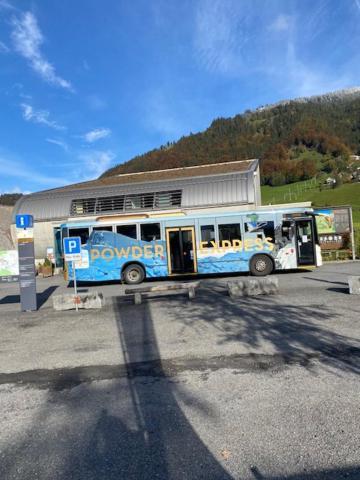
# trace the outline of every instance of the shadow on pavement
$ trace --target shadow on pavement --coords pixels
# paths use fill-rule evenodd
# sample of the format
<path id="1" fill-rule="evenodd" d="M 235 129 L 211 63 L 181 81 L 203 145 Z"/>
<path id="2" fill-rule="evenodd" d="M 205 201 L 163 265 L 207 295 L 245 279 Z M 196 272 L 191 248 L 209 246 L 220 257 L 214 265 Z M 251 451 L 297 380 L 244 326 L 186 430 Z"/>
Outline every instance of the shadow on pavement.
<path id="1" fill-rule="evenodd" d="M 39 310 L 59 286 L 51 286 L 47 288 L 42 292 L 38 292 L 37 295 L 38 308 Z M 20 305 L 20 295 L 18 294 L 16 295 L 8 295 L 0 299 L 0 305 L 3 304 L 14 304 L 19 303 Z"/>
<path id="2" fill-rule="evenodd" d="M 360 374 L 360 342 L 353 338 L 337 333 L 333 326 L 326 325 L 337 317 L 341 322 L 341 316 L 323 304 L 302 305 L 289 303 L 275 296 L 244 297 L 237 299 L 231 299 L 223 286 L 209 285 L 203 287 L 198 296 L 192 302 L 180 297 L 176 299 L 168 297 L 165 302 L 158 301 L 163 315 L 176 325 L 180 323 L 184 326 L 179 329 L 179 336 L 186 330 L 190 329 L 194 335 L 201 336 L 202 332 L 212 329 L 216 332 L 217 344 L 221 345 L 231 342 L 237 342 L 246 347 L 248 351 L 255 351 L 265 345 L 273 351 L 273 355 L 279 354 L 288 359 L 289 363 L 299 363 L 306 366 L 309 359 L 316 358 L 325 366 Z"/>
<path id="3" fill-rule="evenodd" d="M 351 466 L 335 469 L 317 470 L 310 472 L 304 472 L 299 474 L 289 475 L 272 476 L 262 475 L 259 470 L 255 467 L 250 467 L 250 470 L 253 475 L 254 480 L 346 480 L 358 480 L 360 477 L 360 466 Z"/>
<path id="4" fill-rule="evenodd" d="M 59 377 L 47 395 L 46 400 L 40 411 L 34 417 L 28 431 L 21 431 L 21 439 L 10 443 L 1 451 L 0 476 L 2 480 L 48 479 L 55 480 L 81 479 L 106 480 L 118 479 L 135 480 L 172 479 L 176 480 L 195 479 L 228 480 L 232 478 L 201 440 L 180 407 L 179 399 L 193 411 L 198 412 L 205 422 L 215 415 L 210 404 L 205 404 L 181 387 L 181 381 L 168 378 L 162 368 L 159 351 L 151 314 L 146 303 L 134 311 L 133 305 L 115 304 L 114 309 L 122 355 L 125 360 L 125 376 L 115 381 L 81 383 L 73 371 L 68 374 L 72 377 L 66 378 L 66 369 Z M 156 376 L 147 371 L 147 376 L 139 376 L 138 371 L 140 363 L 156 358 Z M 60 390 L 67 385 L 79 385 L 69 390 Z"/>

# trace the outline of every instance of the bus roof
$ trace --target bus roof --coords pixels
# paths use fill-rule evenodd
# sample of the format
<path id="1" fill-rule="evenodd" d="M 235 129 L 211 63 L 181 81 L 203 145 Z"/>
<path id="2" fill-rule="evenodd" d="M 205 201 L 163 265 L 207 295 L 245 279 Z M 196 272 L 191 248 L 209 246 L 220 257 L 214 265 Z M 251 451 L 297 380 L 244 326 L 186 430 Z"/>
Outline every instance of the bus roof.
<path id="1" fill-rule="evenodd" d="M 116 224 L 152 223 L 156 222 L 180 219 L 187 219 L 192 220 L 200 218 L 211 218 L 219 216 L 223 217 L 244 216 L 259 213 L 257 214 L 293 213 L 297 213 L 313 211 L 311 202 L 303 202 L 303 203 L 268 205 L 261 206 L 254 209 L 225 212 L 214 209 L 214 212 L 202 214 L 200 213 L 196 214 L 194 213 L 188 214 L 184 211 L 180 210 L 176 212 L 157 214 L 152 215 L 151 213 L 145 214 L 120 216 L 122 215 L 107 216 L 109 217 L 102 216 L 100 219 L 92 220 L 72 221 L 61 223 L 60 228 L 69 227 L 83 227 Z"/>

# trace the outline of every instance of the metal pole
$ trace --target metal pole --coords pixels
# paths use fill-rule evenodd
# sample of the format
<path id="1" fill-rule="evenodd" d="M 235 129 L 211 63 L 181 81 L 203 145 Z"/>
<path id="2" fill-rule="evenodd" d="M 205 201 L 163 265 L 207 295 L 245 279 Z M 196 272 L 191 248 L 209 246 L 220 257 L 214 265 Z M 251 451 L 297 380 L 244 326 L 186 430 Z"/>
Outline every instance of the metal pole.
<path id="1" fill-rule="evenodd" d="M 352 211 L 352 207 L 349 207 L 348 210 L 349 214 L 350 226 L 350 230 L 352 249 L 352 259 L 355 260 L 356 260 L 356 249 L 355 240 L 354 229 Z"/>
<path id="2" fill-rule="evenodd" d="M 74 284 L 75 302 L 76 310 L 78 313 L 78 307 L 77 290 L 76 276 L 75 261 L 72 261 L 73 277 Z"/>

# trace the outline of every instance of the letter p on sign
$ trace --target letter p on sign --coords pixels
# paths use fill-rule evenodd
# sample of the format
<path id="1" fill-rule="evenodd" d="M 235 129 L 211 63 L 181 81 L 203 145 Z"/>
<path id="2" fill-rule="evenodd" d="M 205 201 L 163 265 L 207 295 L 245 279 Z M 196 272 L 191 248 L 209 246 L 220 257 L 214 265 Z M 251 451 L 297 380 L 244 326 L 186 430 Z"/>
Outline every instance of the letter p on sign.
<path id="1" fill-rule="evenodd" d="M 80 237 L 66 237 L 68 238 L 64 238 L 63 244 L 64 248 L 64 251 L 65 261 L 79 261 L 81 258 L 81 241 Z"/>

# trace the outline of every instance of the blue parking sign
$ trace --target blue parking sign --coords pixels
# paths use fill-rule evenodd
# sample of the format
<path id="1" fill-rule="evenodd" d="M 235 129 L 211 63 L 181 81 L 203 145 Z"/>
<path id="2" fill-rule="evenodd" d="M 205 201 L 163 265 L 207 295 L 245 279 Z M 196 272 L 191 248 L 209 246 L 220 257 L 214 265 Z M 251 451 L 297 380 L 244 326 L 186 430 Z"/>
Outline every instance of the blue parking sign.
<path id="1" fill-rule="evenodd" d="M 81 238 L 79 237 L 66 237 L 68 238 L 64 238 L 63 243 L 65 259 L 67 261 L 75 261 L 80 259 L 81 257 Z"/>

